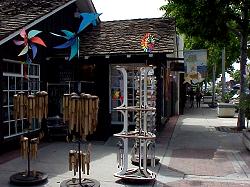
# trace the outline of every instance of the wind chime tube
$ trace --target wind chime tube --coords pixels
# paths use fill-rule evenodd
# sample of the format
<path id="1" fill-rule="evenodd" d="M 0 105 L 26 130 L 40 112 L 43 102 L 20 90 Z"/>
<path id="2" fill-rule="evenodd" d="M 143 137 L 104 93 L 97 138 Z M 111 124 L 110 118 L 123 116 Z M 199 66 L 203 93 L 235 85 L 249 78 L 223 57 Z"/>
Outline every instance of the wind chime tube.
<path id="1" fill-rule="evenodd" d="M 88 120 L 89 134 L 93 134 L 92 126 L 93 126 L 92 122 L 93 108 L 92 96 L 89 96 L 88 100 L 89 108 L 88 106 L 89 111 Z"/>
<path id="2" fill-rule="evenodd" d="M 81 121 L 82 135 L 83 138 L 86 138 L 86 132 L 87 134 L 86 130 L 87 131 L 85 127 L 85 94 L 83 93 L 80 95 L 81 99 Z"/>
<path id="3" fill-rule="evenodd" d="M 19 102 L 20 110 L 20 119 L 23 119 L 24 117 L 24 92 L 20 92 L 18 93 L 20 96 L 20 104 Z"/>
<path id="4" fill-rule="evenodd" d="M 81 157 L 82 155 L 82 170 L 83 174 L 85 174 L 85 170 L 86 158 L 86 153 L 82 153 Z"/>
<path id="5" fill-rule="evenodd" d="M 28 138 L 26 137 L 21 136 L 20 142 L 21 144 L 21 156 L 24 160 L 25 159 L 27 158 L 28 150 Z"/>
<path id="6" fill-rule="evenodd" d="M 85 135 L 86 137 L 89 133 L 89 123 L 88 125 L 89 120 L 88 122 L 89 109 L 88 106 L 89 108 L 89 103 L 88 99 L 90 95 L 89 94 L 85 94 L 85 100 L 84 105 L 85 103 L 84 112 L 84 116 L 85 120 L 84 118 L 85 125 L 84 123 L 85 129 Z"/>

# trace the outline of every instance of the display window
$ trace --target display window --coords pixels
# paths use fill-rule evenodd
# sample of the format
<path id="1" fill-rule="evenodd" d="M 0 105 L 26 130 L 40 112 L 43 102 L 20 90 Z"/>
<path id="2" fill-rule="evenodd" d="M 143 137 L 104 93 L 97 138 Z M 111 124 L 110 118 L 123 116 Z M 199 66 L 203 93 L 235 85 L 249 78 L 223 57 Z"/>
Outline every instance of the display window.
<path id="1" fill-rule="evenodd" d="M 3 122 L 3 129 L 4 139 L 9 138 L 14 136 L 19 135 L 27 131 L 27 126 L 27 119 L 14 121 L 13 104 L 13 99 L 14 95 L 21 91 L 29 93 L 34 93 L 40 90 L 40 65 L 36 64 L 31 64 L 29 65 L 21 63 L 17 61 L 11 60 L 7 60 L 3 62 L 3 90 L 3 96 L 2 100 L 3 104 L 2 108 Z M 38 129 L 38 125 L 34 124 L 31 126 L 34 127 L 32 130 Z"/>

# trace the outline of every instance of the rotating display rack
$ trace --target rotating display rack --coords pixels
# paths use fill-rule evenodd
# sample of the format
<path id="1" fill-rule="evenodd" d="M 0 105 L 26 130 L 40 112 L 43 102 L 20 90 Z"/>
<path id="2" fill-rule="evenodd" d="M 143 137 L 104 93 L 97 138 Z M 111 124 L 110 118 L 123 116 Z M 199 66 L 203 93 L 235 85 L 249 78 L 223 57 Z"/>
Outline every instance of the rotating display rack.
<path id="1" fill-rule="evenodd" d="M 139 105 L 147 106 L 155 108 L 156 106 L 156 85 L 157 83 L 156 78 L 154 74 L 154 69 L 155 68 L 152 67 L 148 68 L 144 68 L 143 72 L 138 72 L 138 74 L 135 78 L 136 100 L 136 106 L 141 106 Z M 154 155 L 155 151 L 155 141 L 151 141 L 149 145 L 148 146 L 148 150 L 149 154 L 147 160 L 147 165 L 150 166 L 154 167 L 155 165 L 159 163 L 160 159 Z M 156 133 L 155 117 L 156 115 L 155 111 L 149 111 L 145 118 L 147 118 L 147 121 L 148 131 L 154 134 Z M 139 164 L 139 155 L 138 157 L 139 144 L 138 140 L 136 140 L 132 149 L 132 159 L 131 157 L 132 164 L 138 166 Z M 139 130 L 141 121 L 139 120 L 144 119 L 144 116 L 139 116 L 144 114 L 137 111 L 135 115 L 135 121 L 136 126 L 135 127 L 138 132 Z M 151 156 L 153 157 L 155 161 L 152 160 Z M 143 90 L 142 92 L 139 90 Z"/>
<path id="2" fill-rule="evenodd" d="M 139 103 L 135 106 L 128 106 L 127 83 L 127 71 L 125 67 L 117 67 L 117 70 L 121 72 L 123 79 L 124 93 L 124 97 L 122 105 L 113 109 L 122 113 L 124 118 L 123 131 L 119 133 L 113 135 L 122 139 L 118 142 L 119 149 L 117 157 L 118 167 L 122 170 L 114 174 L 114 176 L 131 182 L 140 182 L 138 183 L 149 182 L 155 180 L 156 174 L 148 169 L 147 163 L 148 153 L 149 148 L 148 147 L 152 148 L 150 153 L 151 155 L 152 166 L 156 165 L 155 164 L 155 160 L 153 147 L 150 146 L 154 144 L 156 135 L 148 130 L 148 116 L 157 109 L 150 107 L 147 103 L 147 78 L 148 72 L 154 67 L 144 67 L 138 68 L 139 78 Z M 128 143 L 129 139 L 133 139 L 136 143 L 138 148 L 138 158 L 139 162 L 138 167 L 128 168 Z M 135 131 L 128 131 L 128 111 L 133 111 L 137 112 L 139 121 Z M 132 157 L 134 155 L 132 149 Z"/>
<path id="3" fill-rule="evenodd" d="M 69 133 L 72 137 L 71 141 L 77 144 L 77 149 L 69 150 L 69 171 L 74 171 L 74 176 L 73 178 L 64 180 L 60 183 L 60 187 L 82 187 L 80 186 L 89 187 L 99 187 L 100 183 L 94 179 L 84 178 L 81 174 L 85 174 L 89 175 L 90 167 L 90 158 L 91 154 L 90 147 L 90 143 L 86 151 L 82 150 L 81 145 L 86 143 L 86 136 L 93 133 L 96 129 L 99 105 L 99 99 L 97 96 L 93 96 L 89 94 L 85 94 L 83 93 L 79 96 L 74 93 L 70 94 L 64 94 L 63 99 L 63 121 L 69 124 Z M 74 178 L 77 174 L 78 172 L 78 178 Z"/>
<path id="4" fill-rule="evenodd" d="M 48 108 L 48 94 L 44 90 L 33 95 L 28 95 L 23 92 L 19 92 L 18 94 L 14 95 L 13 101 L 14 105 L 14 112 L 15 120 L 20 119 L 25 119 L 26 117 L 29 125 L 28 130 L 26 136 L 22 136 L 20 141 L 21 145 L 21 155 L 23 159 L 27 159 L 27 170 L 13 174 L 10 178 L 10 183 L 17 185 L 27 186 L 40 184 L 47 181 L 48 175 L 44 172 L 33 170 L 31 172 L 30 161 L 31 159 L 35 160 L 37 156 L 39 139 L 43 137 L 32 138 L 30 131 L 32 130 L 32 123 L 38 120 L 38 124 L 41 126 L 42 119 L 47 118 Z"/>

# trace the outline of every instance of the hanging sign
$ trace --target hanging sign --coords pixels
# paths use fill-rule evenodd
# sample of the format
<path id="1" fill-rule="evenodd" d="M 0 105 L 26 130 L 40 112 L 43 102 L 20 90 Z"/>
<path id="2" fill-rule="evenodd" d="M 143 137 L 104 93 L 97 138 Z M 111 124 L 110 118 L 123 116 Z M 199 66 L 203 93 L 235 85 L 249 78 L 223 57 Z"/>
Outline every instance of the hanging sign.
<path id="1" fill-rule="evenodd" d="M 184 55 L 185 73 L 185 81 L 182 83 L 189 83 L 189 84 L 193 83 L 195 84 L 203 81 L 207 76 L 207 51 L 206 49 L 202 49 L 200 50 L 190 50 L 184 51 Z"/>

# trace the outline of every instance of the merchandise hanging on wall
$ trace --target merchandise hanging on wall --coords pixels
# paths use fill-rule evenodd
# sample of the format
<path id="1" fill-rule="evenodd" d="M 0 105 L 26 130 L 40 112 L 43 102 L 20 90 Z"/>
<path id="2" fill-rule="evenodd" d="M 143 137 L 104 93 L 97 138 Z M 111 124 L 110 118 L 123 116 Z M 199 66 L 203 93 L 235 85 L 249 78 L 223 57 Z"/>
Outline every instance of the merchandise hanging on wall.
<path id="1" fill-rule="evenodd" d="M 63 121 L 68 125 L 69 133 L 72 138 L 67 139 L 78 145 L 78 148 L 69 151 L 69 171 L 74 171 L 74 176 L 72 179 L 68 179 L 61 182 L 60 187 L 71 187 L 69 186 L 76 187 L 80 186 L 91 187 L 99 187 L 100 183 L 95 179 L 83 178 L 81 174 L 85 174 L 89 175 L 90 168 L 90 164 L 91 150 L 89 143 L 87 150 L 82 150 L 81 145 L 86 143 L 86 137 L 92 134 L 96 131 L 98 115 L 99 103 L 99 98 L 93 95 L 82 93 L 78 96 L 75 92 L 71 94 L 64 94 L 63 99 Z M 78 178 L 74 178 L 76 177 L 78 171 Z"/>
<path id="2" fill-rule="evenodd" d="M 82 18 L 82 20 L 80 24 L 77 32 L 73 32 L 66 30 L 62 30 L 60 31 L 64 33 L 64 37 L 63 35 L 56 34 L 51 32 L 52 35 L 66 39 L 66 42 L 62 44 L 56 46 L 53 48 L 59 49 L 63 49 L 70 48 L 70 55 L 68 59 L 70 61 L 77 55 L 78 59 L 79 57 L 79 40 L 80 42 L 79 36 L 80 32 L 81 32 L 87 27 L 91 24 L 92 24 L 95 26 L 96 26 L 96 22 L 98 18 L 101 14 L 95 13 L 80 13 L 80 15 Z"/>
<path id="3" fill-rule="evenodd" d="M 156 174 L 148 169 L 147 163 L 148 153 L 150 153 L 151 162 L 152 162 L 151 166 L 155 166 L 155 157 L 154 142 L 156 137 L 155 134 L 149 131 L 149 126 L 150 122 L 148 121 L 153 119 L 148 117 L 157 109 L 148 105 L 148 97 L 147 80 L 147 76 L 152 67 L 144 67 L 138 68 L 139 76 L 139 94 L 139 101 L 136 106 L 128 106 L 127 83 L 127 74 L 126 67 L 116 67 L 121 73 L 123 77 L 124 84 L 124 97 L 123 102 L 121 106 L 115 108 L 115 110 L 120 111 L 123 115 L 124 119 L 122 132 L 113 135 L 122 139 L 118 143 L 118 148 L 119 146 L 117 157 L 118 167 L 122 170 L 113 175 L 126 181 L 140 183 L 149 182 L 155 180 Z M 139 145 L 135 146 L 138 147 L 138 157 L 139 163 L 138 167 L 134 168 L 128 168 L 128 143 L 129 139 L 133 139 Z M 137 112 L 138 117 L 139 121 L 138 121 L 136 129 L 133 131 L 128 131 L 128 111 L 133 111 Z"/>

